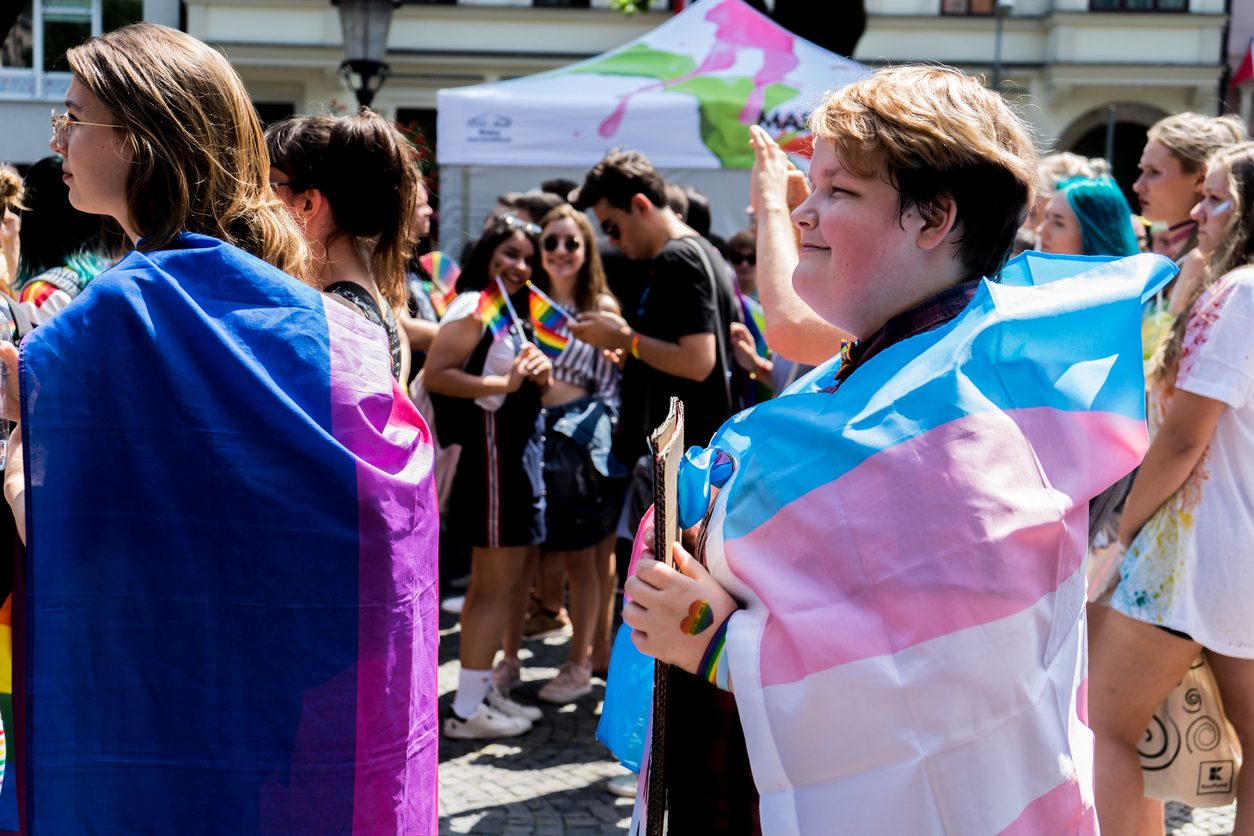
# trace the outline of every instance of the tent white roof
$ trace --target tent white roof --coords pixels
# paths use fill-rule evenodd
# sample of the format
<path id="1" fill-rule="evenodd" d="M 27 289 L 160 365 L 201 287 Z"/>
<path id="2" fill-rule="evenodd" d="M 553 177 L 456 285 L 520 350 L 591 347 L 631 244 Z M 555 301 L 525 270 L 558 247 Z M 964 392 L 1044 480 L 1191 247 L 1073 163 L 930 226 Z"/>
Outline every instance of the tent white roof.
<path id="1" fill-rule="evenodd" d="M 472 235 L 501 192 L 533 188 L 550 176 L 565 176 L 576 181 L 612 147 L 640 149 L 670 180 L 702 189 L 711 199 L 716 228 L 729 232 L 741 226 L 752 154 L 747 142 L 747 125 L 761 124 L 786 147 L 799 147 L 806 140 L 805 115 L 823 93 L 869 72 L 866 67 L 799 38 L 739 0 L 702 0 L 639 38 L 605 54 L 548 72 L 496 83 L 441 90 L 438 95 L 438 160 L 441 166 L 442 246 L 448 250 L 457 233 Z"/>

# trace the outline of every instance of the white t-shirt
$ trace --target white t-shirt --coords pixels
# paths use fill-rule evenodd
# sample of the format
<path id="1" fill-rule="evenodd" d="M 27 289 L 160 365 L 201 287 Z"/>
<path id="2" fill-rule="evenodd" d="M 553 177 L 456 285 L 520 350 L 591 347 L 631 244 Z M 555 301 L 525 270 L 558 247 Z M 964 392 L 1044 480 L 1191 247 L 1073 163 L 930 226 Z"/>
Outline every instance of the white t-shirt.
<path id="1" fill-rule="evenodd" d="M 493 343 L 489 349 L 481 376 L 507 375 L 515 358 L 522 348 L 523 340 L 516 329 L 511 328 Z M 459 293 L 449 305 L 441 322 L 441 327 L 448 323 L 470 316 L 477 308 L 480 297 L 480 291 Z M 476 398 L 475 403 L 486 412 L 494 412 L 502 406 L 506 397 L 506 393 Z"/>
<path id="2" fill-rule="evenodd" d="M 1199 300 L 1187 326 L 1175 387 L 1226 404 L 1207 449 L 1184 484 L 1150 519 L 1129 548 L 1121 568 L 1121 580 L 1111 605 L 1131 618 L 1184 632 L 1205 647 L 1224 655 L 1254 659 L 1254 268 L 1243 268 L 1222 276 Z M 1161 421 L 1171 396 L 1170 387 L 1159 386 L 1150 394 L 1151 425 Z"/>

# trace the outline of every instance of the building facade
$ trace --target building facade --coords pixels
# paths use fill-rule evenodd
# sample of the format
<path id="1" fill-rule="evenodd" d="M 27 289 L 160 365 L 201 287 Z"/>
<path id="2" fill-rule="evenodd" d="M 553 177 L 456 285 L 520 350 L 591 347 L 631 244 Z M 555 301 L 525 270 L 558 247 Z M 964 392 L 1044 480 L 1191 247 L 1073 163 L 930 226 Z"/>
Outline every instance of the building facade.
<path id="1" fill-rule="evenodd" d="M 991 77 L 999 49 L 1001 89 L 1020 105 L 1043 147 L 1102 155 L 1112 106 L 1118 148 L 1136 146 L 1146 127 L 1165 114 L 1186 110 L 1218 113 L 1228 45 L 1224 39 L 1230 0 L 1000 0 L 1009 13 L 998 17 L 998 0 L 865 0 L 869 23 L 853 57 L 872 66 L 910 61 L 938 61 Z M 26 0 L 26 22 L 9 33 L 0 62 L 0 106 L 5 112 L 6 131 L 0 133 L 0 159 L 26 163 L 45 153 L 48 111 L 60 102 L 69 79 L 57 58 L 74 40 L 140 17 L 178 26 L 223 50 L 241 74 L 266 120 L 288 114 L 351 110 L 356 104 L 336 72 L 343 57 L 338 10 L 326 0 Z M 604 52 L 636 37 L 666 18 L 670 8 L 629 16 L 610 9 L 608 0 L 410 0 L 396 10 L 388 44 L 392 75 L 375 100 L 375 108 L 415 127 L 434 143 L 436 90 L 545 71 Z M 1233 25 L 1229 41 L 1250 37 Z"/>

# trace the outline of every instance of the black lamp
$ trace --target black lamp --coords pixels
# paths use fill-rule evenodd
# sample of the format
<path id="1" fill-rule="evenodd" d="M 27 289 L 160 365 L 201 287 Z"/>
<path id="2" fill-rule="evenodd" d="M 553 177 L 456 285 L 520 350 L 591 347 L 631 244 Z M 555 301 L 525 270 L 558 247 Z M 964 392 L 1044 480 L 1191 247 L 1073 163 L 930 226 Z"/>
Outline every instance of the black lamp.
<path id="1" fill-rule="evenodd" d="M 390 66 L 385 62 L 388 33 L 394 9 L 401 5 L 400 0 L 332 0 L 332 4 L 339 6 L 344 41 L 345 59 L 340 65 L 340 75 L 347 87 L 354 92 L 360 105 L 370 106 L 376 94 L 390 74 Z"/>

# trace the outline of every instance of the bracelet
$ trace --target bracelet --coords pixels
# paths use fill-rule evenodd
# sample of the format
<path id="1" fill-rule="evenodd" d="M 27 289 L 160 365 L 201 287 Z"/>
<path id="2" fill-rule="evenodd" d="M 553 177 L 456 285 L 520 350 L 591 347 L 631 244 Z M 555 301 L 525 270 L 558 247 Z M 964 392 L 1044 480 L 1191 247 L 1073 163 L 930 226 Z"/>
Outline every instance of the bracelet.
<path id="1" fill-rule="evenodd" d="M 726 651 L 726 634 L 733 610 L 724 621 L 712 637 L 707 647 L 697 670 L 697 676 L 723 690 L 729 690 L 729 660 Z"/>
<path id="2" fill-rule="evenodd" d="M 639 350 L 640 340 L 641 336 L 639 332 L 633 332 L 630 345 L 630 355 L 637 360 L 641 359 Z"/>

